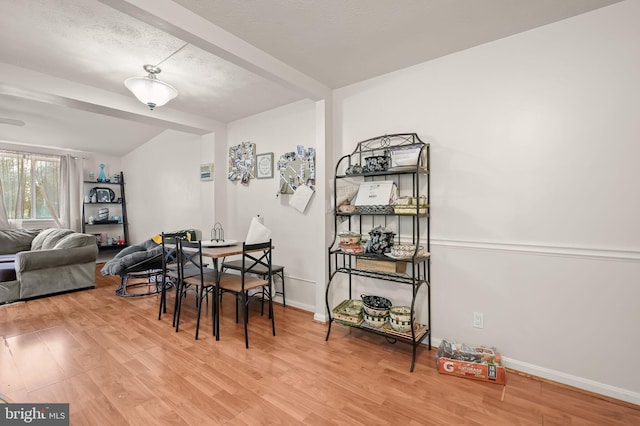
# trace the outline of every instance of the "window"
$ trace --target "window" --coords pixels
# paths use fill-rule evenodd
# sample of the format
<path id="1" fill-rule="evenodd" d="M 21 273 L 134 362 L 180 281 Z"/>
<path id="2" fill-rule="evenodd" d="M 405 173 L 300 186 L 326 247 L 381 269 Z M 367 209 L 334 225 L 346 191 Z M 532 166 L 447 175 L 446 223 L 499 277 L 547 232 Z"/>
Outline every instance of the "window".
<path id="1" fill-rule="evenodd" d="M 59 156 L 0 151 L 0 194 L 6 210 L 7 219 L 53 219 L 60 216 L 61 186 L 61 160 Z"/>

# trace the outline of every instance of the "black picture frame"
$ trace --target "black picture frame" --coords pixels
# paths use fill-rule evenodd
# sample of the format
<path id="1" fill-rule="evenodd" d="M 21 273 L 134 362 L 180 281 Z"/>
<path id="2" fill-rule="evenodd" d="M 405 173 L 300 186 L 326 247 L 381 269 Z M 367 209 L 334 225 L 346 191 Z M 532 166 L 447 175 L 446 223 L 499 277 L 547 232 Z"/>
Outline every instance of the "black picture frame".
<path id="1" fill-rule="evenodd" d="M 89 197 L 91 198 L 95 195 L 97 203 L 106 203 L 115 202 L 115 192 L 111 188 L 105 187 L 93 187 L 89 192 Z"/>
<path id="2" fill-rule="evenodd" d="M 111 191 L 107 188 L 96 188 L 96 194 L 97 202 L 100 203 L 108 203 L 112 202 L 111 195 Z"/>

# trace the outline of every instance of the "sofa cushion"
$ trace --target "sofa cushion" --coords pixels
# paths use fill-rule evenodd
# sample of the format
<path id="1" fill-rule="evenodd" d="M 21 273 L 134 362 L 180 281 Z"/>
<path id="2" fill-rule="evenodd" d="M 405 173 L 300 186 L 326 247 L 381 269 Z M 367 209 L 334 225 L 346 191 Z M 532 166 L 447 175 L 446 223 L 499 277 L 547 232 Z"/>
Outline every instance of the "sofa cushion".
<path id="1" fill-rule="evenodd" d="M 16 273 L 14 263 L 4 262 L 6 263 L 0 263 L 0 282 L 4 282 L 17 280 L 16 279 Z"/>
<path id="2" fill-rule="evenodd" d="M 96 244 L 96 238 L 92 235 L 85 234 L 79 233 L 72 233 L 61 238 L 55 245 L 54 249 L 67 249 L 88 246 L 86 245 Z"/>
<path id="3" fill-rule="evenodd" d="M 39 234 L 39 230 L 13 229 L 0 230 L 0 254 L 14 254 L 21 251 L 27 251 L 31 249 L 32 240 Z"/>
<path id="4" fill-rule="evenodd" d="M 31 250 L 42 250 L 53 249 L 58 242 L 60 240 L 67 235 L 75 232 L 69 229 L 64 229 L 50 228 L 42 231 L 34 238 L 31 244 Z"/>

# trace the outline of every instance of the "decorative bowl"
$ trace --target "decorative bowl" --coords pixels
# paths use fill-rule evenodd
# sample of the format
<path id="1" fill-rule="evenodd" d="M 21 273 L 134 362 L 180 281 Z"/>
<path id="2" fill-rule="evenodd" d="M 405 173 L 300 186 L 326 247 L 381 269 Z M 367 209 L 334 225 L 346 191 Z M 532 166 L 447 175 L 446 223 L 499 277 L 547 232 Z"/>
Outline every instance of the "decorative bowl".
<path id="1" fill-rule="evenodd" d="M 380 254 L 389 253 L 392 246 L 395 233 L 388 229 L 381 226 L 379 226 L 372 229 L 369 233 L 369 239 L 365 248 L 366 253 L 373 253 Z"/>
<path id="2" fill-rule="evenodd" d="M 360 295 L 363 301 L 365 313 L 371 316 L 387 316 L 392 305 L 391 301 L 383 297 L 372 295 Z"/>
<path id="3" fill-rule="evenodd" d="M 339 244 L 339 249 L 345 253 L 354 254 L 362 254 L 364 251 L 364 246 L 361 244 Z"/>
<path id="4" fill-rule="evenodd" d="M 398 322 L 409 322 L 411 319 L 411 308 L 408 306 L 392 306 L 389 311 L 390 315 L 390 318 Z"/>
<path id="5" fill-rule="evenodd" d="M 104 220 L 108 219 L 109 213 L 109 209 L 105 207 L 98 209 L 98 216 L 99 220 Z"/>
<path id="6" fill-rule="evenodd" d="M 345 175 L 362 174 L 363 170 L 363 168 L 361 165 L 357 164 L 353 164 L 353 165 L 348 166 L 345 172 Z"/>
<path id="7" fill-rule="evenodd" d="M 409 321 L 399 321 L 395 319 L 390 318 L 389 323 L 392 329 L 399 332 L 407 332 L 411 330 L 411 322 Z"/>
<path id="8" fill-rule="evenodd" d="M 380 328 L 386 324 L 389 319 L 388 315 L 378 316 L 369 315 L 366 312 L 363 314 L 365 322 L 372 327 L 376 328 Z"/>
<path id="9" fill-rule="evenodd" d="M 390 252 L 391 256 L 400 258 L 403 257 L 412 257 L 416 251 L 416 246 L 409 244 L 398 244 L 391 247 Z M 424 254 L 424 246 L 418 246 L 417 257 Z"/>
<path id="10" fill-rule="evenodd" d="M 367 295 L 361 294 L 361 298 L 365 306 L 376 309 L 385 309 L 389 310 L 392 306 L 392 302 L 388 299 L 380 296 L 371 295 Z"/>
<path id="11" fill-rule="evenodd" d="M 388 169 L 390 162 L 390 157 L 382 155 L 377 156 L 365 157 L 365 166 L 364 171 L 369 172 L 385 171 Z"/>
<path id="12" fill-rule="evenodd" d="M 347 204 L 343 204 L 338 207 L 338 210 L 343 213 L 353 213 L 356 211 L 356 207 L 355 205 Z"/>
<path id="13" fill-rule="evenodd" d="M 389 309 L 376 308 L 372 308 L 368 306 L 364 305 L 364 312 L 369 315 L 372 316 L 388 316 L 389 314 Z"/>
<path id="14" fill-rule="evenodd" d="M 359 244 L 361 240 L 361 234 L 353 232 L 346 232 L 338 235 L 340 239 L 340 244 L 346 245 L 350 245 Z"/>

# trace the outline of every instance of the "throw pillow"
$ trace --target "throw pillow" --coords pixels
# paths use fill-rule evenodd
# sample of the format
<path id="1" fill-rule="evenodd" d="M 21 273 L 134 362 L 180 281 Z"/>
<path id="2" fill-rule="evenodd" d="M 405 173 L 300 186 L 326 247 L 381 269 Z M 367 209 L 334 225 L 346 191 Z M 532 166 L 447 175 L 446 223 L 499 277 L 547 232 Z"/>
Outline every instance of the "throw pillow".
<path id="1" fill-rule="evenodd" d="M 43 250 L 50 249 L 54 248 L 58 241 L 67 235 L 72 233 L 75 231 L 68 229 L 64 229 L 50 228 L 42 231 L 33 239 L 31 246 L 31 250 Z"/>
<path id="2" fill-rule="evenodd" d="M 57 242 L 54 248 L 57 249 L 67 249 L 87 246 L 96 243 L 95 236 L 78 233 L 73 233 L 65 236 Z"/>

